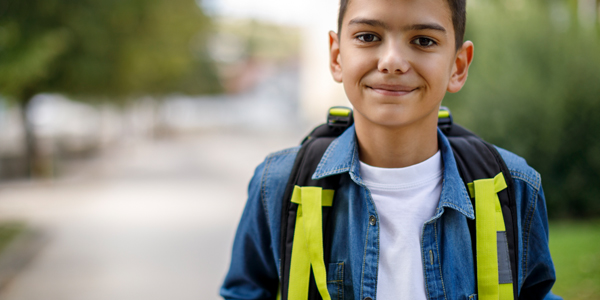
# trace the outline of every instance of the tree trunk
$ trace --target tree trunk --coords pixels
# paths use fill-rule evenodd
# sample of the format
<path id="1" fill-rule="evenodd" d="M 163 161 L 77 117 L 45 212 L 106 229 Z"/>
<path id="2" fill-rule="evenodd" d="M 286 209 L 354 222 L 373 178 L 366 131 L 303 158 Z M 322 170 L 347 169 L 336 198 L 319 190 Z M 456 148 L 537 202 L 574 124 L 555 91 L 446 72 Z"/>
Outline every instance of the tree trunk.
<path id="1" fill-rule="evenodd" d="M 52 168 L 52 160 L 43 156 L 39 148 L 39 145 L 35 134 L 34 127 L 31 121 L 28 117 L 27 112 L 33 97 L 36 93 L 32 90 L 28 90 L 23 93 L 19 102 L 20 104 L 21 120 L 25 137 L 24 141 L 25 145 L 25 166 L 27 169 L 27 173 L 30 178 L 48 177 L 52 176 L 53 171 Z"/>

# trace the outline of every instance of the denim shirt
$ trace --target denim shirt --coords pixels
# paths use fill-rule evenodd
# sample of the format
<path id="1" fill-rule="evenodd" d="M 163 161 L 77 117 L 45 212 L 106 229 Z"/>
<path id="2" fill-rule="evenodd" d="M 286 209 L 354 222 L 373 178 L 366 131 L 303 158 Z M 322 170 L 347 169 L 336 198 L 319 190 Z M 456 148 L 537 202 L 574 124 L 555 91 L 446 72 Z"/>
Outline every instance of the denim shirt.
<path id="1" fill-rule="evenodd" d="M 380 225 L 377 211 L 370 192 L 360 177 L 358 149 L 353 125 L 330 144 L 312 177 L 317 179 L 336 174 L 342 174 L 339 188 L 335 193 L 333 206 L 330 215 L 334 230 L 329 263 L 327 267 L 328 290 L 332 299 L 377 299 L 377 285 Z M 271 154 L 257 167 L 248 189 L 248 199 L 234 241 L 230 268 L 219 293 L 226 299 L 275 299 L 279 285 L 280 271 L 280 223 L 283 195 L 299 146 Z M 438 137 L 443 163 L 443 179 L 441 196 L 433 217 L 422 226 L 421 246 L 426 296 L 429 300 L 477 299 L 472 246 L 467 220 L 475 218 L 474 209 L 458 170 L 448 139 L 439 131 Z M 498 149 L 513 177 L 517 204 L 518 240 L 518 275 L 513 277 L 518 284 L 520 299 L 561 299 L 549 292 L 555 280 L 555 272 L 548 245 L 548 227 L 546 207 L 539 174 L 520 157 L 503 149 Z M 370 217 L 374 217 L 377 222 L 369 222 Z"/>

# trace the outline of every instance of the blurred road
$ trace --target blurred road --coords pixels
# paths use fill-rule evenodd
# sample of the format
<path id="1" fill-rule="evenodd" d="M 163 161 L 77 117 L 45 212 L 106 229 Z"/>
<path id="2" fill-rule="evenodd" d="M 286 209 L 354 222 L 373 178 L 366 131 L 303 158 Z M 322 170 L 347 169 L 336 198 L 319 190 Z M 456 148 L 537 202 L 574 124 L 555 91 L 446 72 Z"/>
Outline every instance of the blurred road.
<path id="1" fill-rule="evenodd" d="M 0 299 L 13 300 L 51 299 L 55 300 L 218 299 L 218 289 L 228 267 L 233 236 L 246 199 L 246 188 L 254 169 L 268 153 L 297 144 L 302 134 L 277 133 L 273 135 L 236 133 L 231 130 L 208 132 L 200 135 L 153 140 L 133 140 L 104 153 L 98 158 L 64 170 L 67 175 L 63 178 L 48 182 L 17 182 L 0 184 L 0 220 L 23 220 L 47 233 L 48 241 L 45 246 L 29 265 L 0 294 Z"/>

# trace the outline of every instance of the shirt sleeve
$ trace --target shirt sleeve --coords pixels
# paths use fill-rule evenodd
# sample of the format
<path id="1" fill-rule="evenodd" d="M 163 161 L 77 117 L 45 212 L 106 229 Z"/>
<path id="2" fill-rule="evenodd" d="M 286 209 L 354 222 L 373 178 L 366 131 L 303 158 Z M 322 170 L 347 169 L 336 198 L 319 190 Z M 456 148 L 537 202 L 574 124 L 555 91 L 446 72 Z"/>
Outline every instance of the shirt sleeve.
<path id="1" fill-rule="evenodd" d="M 261 197 L 261 184 L 264 171 L 264 162 L 256 168 L 248 189 L 248 198 L 234 240 L 230 267 L 220 291 L 220 295 L 225 299 L 276 299 L 279 282 L 277 268 L 271 247 L 271 234 L 266 213 L 264 209 Z"/>
<path id="2" fill-rule="evenodd" d="M 526 223 L 528 228 L 523 228 L 524 235 L 527 235 L 524 257 L 524 281 L 519 295 L 519 299 L 533 299 L 560 300 L 562 298 L 551 293 L 551 289 L 556 279 L 555 269 L 552 260 L 549 248 L 549 239 L 548 222 L 546 206 L 543 190 L 540 187 L 537 198 L 533 204 L 533 211 L 530 222 Z"/>

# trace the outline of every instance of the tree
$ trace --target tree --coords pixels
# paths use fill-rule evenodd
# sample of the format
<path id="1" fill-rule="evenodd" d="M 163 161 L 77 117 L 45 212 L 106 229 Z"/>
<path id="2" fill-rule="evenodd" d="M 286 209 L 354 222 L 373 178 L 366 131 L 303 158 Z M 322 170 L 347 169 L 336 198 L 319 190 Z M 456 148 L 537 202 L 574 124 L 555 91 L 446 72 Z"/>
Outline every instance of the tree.
<path id="1" fill-rule="evenodd" d="M 87 100 L 108 99 L 122 101 L 143 95 L 160 95 L 173 92 L 194 93 L 213 93 L 219 91 L 220 87 L 212 65 L 205 52 L 205 41 L 211 27 L 211 21 L 202 11 L 193 0 L 8 0 L 0 2 L 0 94 L 10 98 L 22 107 L 21 111 L 25 114 L 32 96 L 42 92 L 56 92 Z M 31 126 L 24 115 L 28 157 L 35 158 L 36 150 L 35 138 Z M 31 164 L 35 173 L 36 161 L 32 159 Z"/>
<path id="2" fill-rule="evenodd" d="M 445 104 L 452 109 L 456 120 L 465 125 L 489 141 L 523 156 L 542 176 L 550 217 L 565 217 L 600 216 L 600 203 L 596 200 L 600 190 L 600 121 L 597 115 L 600 111 L 600 25 L 587 27 L 580 24 L 576 9 L 561 1 L 488 2 L 482 1 L 471 7 L 467 35 L 475 44 L 475 54 L 468 81 L 461 93 L 446 96 Z"/>

